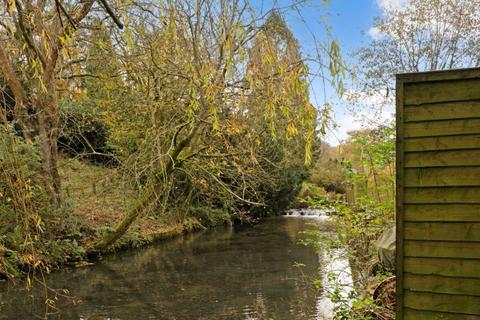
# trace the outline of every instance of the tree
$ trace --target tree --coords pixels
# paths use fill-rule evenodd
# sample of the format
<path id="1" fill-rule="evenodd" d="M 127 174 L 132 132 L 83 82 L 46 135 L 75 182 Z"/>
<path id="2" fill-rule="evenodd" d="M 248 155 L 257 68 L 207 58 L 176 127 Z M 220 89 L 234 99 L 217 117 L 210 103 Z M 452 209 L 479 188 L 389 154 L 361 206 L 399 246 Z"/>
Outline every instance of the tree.
<path id="1" fill-rule="evenodd" d="M 346 182 L 344 169 L 342 163 L 342 159 L 339 151 L 340 147 L 332 147 L 325 142 L 321 145 L 319 157 L 312 168 L 311 167 L 309 180 L 319 186 L 323 187 L 326 191 L 330 192 L 334 191 L 340 193 L 345 193 L 346 189 L 345 181 Z"/>
<path id="2" fill-rule="evenodd" d="M 133 173 L 140 196 L 113 230 L 93 246 L 94 250 L 101 250 L 113 243 L 123 235 L 138 216 L 150 208 L 163 212 L 171 210 L 182 202 L 204 204 L 237 212 L 249 211 L 252 207 L 263 208 L 272 203 L 267 203 L 268 196 L 288 193 L 286 169 L 299 173 L 309 161 L 312 146 L 315 140 L 316 112 L 308 99 L 307 68 L 300 54 L 298 45 L 278 12 L 259 19 L 246 0 L 230 1 L 163 1 L 147 10 L 142 6 L 132 8 L 130 12 L 135 17 L 121 37 L 114 36 L 119 59 L 123 66 L 125 93 L 117 99 L 103 100 L 105 118 L 111 128 L 111 141 L 118 149 L 128 170 Z M 301 174 L 296 177 L 299 182 L 302 178 Z"/>
<path id="3" fill-rule="evenodd" d="M 375 37 L 369 45 L 361 49 L 357 53 L 359 64 L 360 91 L 367 93 L 375 93 L 390 98 L 395 89 L 394 76 L 397 73 L 439 70 L 467 67 L 475 67 L 480 65 L 480 45 L 478 38 L 480 31 L 480 0 L 434 0 L 430 1 L 410 0 L 405 8 L 387 8 L 381 17 L 377 17 L 373 27 Z"/>
<path id="4" fill-rule="evenodd" d="M 58 149 L 57 142 L 59 118 L 58 99 L 58 72 L 65 67 L 70 59 L 69 49 L 75 46 L 75 34 L 83 27 L 82 23 L 94 8 L 95 0 L 79 1 L 58 1 L 9 0 L 3 2 L 0 13 L 0 69 L 5 80 L 15 99 L 14 118 L 21 128 L 22 133 L 26 140 L 38 144 L 43 164 L 41 174 L 45 191 L 49 194 L 52 203 L 59 204 L 60 178 L 58 172 Z M 105 1 L 101 1 L 111 16 L 120 24 L 108 5 Z"/>

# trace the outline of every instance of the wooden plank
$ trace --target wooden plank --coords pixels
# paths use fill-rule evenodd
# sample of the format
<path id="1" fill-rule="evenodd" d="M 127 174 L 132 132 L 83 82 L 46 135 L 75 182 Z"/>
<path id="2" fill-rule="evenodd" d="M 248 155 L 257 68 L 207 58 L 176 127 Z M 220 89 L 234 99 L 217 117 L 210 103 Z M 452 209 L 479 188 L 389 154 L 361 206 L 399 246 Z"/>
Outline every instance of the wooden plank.
<path id="1" fill-rule="evenodd" d="M 410 309 L 411 308 L 405 308 L 404 313 L 404 319 L 407 320 L 480 320 L 480 316 L 463 314 L 446 313 Z"/>
<path id="2" fill-rule="evenodd" d="M 474 149 L 470 150 L 461 150 L 439 151 L 417 152 L 413 152 L 405 153 L 405 168 L 426 167 L 436 167 L 459 166 L 480 166 L 480 149 Z"/>
<path id="3" fill-rule="evenodd" d="M 420 241 L 404 240 L 404 255 L 410 257 L 418 257 L 441 258 L 455 258 L 476 259 L 480 259 L 480 242 L 462 242 L 440 241 Z"/>
<path id="4" fill-rule="evenodd" d="M 461 69 L 431 71 L 417 72 L 401 73 L 396 75 L 397 81 L 401 81 L 404 83 L 434 81 L 439 81 L 452 80 L 465 79 L 480 78 L 480 68 L 459 68 Z"/>
<path id="5" fill-rule="evenodd" d="M 428 203 L 436 204 L 445 203 L 480 203 L 480 187 L 446 187 L 442 188 L 404 188 L 404 199 L 405 203 L 415 204 Z"/>
<path id="6" fill-rule="evenodd" d="M 455 119 L 480 118 L 480 101 L 466 101 L 464 102 L 456 102 L 446 103 L 428 104 L 416 106 L 406 106 L 404 109 L 404 118 L 405 122 L 420 121 L 442 120 Z"/>
<path id="7" fill-rule="evenodd" d="M 407 273 L 431 275 L 435 275 L 451 277 L 468 278 L 480 278 L 480 260 L 453 259 L 439 258 L 428 258 L 404 257 L 404 272 Z"/>
<path id="8" fill-rule="evenodd" d="M 438 311 L 443 312 L 458 313 L 480 315 L 480 297 L 474 296 L 467 296 L 443 294 L 424 293 L 414 292 L 405 289 L 404 296 L 404 306 L 410 308 L 420 310 Z"/>
<path id="9" fill-rule="evenodd" d="M 434 121 L 414 122 L 404 123 L 404 135 L 406 138 L 419 137 L 445 136 L 475 134 L 480 134 L 480 119 L 461 119 L 457 120 L 444 120 Z"/>
<path id="10" fill-rule="evenodd" d="M 404 206 L 405 221 L 465 221 L 480 222 L 480 204 L 408 204 Z"/>
<path id="11" fill-rule="evenodd" d="M 411 168 L 405 169 L 405 187 L 449 187 L 456 186 L 460 187 L 467 186 L 480 186 L 480 167 L 441 167 L 437 168 Z"/>
<path id="12" fill-rule="evenodd" d="M 463 135 L 461 136 L 451 136 L 431 137 L 413 138 L 405 139 L 405 152 L 424 151 L 454 150 L 465 149 L 480 149 L 480 135 Z"/>
<path id="13" fill-rule="evenodd" d="M 428 103 L 449 102 L 453 101 L 474 100 L 480 99 L 480 79 L 471 79 L 467 80 L 456 80 L 437 82 L 422 82 L 411 84 L 404 84 L 404 105 L 418 105 Z"/>
<path id="14" fill-rule="evenodd" d="M 404 82 L 397 77 L 396 86 L 396 206 L 396 266 L 395 270 L 396 274 L 396 319 L 403 320 L 403 270 L 404 266 L 403 241 L 403 234 L 404 214 L 403 210 L 404 202 L 404 177 L 403 173 L 404 169 L 404 89 Z"/>
<path id="15" fill-rule="evenodd" d="M 462 278 L 444 277 L 432 275 L 426 275 L 404 274 L 404 288 L 413 291 L 450 294 L 461 295 L 480 296 L 480 278 Z"/>
<path id="16" fill-rule="evenodd" d="M 404 239 L 413 240 L 433 240 L 456 241 L 480 241 L 480 223 L 464 222 L 404 222 Z"/>

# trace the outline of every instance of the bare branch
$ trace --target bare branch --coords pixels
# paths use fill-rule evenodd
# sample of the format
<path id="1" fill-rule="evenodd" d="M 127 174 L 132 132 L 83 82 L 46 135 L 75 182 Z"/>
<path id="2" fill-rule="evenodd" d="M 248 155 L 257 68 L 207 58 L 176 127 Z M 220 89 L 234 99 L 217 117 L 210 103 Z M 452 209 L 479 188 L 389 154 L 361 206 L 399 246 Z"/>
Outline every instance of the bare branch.
<path id="1" fill-rule="evenodd" d="M 119 28 L 123 30 L 124 26 L 120 21 L 108 4 L 106 0 L 99 0 L 99 2 L 103 5 L 105 9 L 108 14 Z"/>

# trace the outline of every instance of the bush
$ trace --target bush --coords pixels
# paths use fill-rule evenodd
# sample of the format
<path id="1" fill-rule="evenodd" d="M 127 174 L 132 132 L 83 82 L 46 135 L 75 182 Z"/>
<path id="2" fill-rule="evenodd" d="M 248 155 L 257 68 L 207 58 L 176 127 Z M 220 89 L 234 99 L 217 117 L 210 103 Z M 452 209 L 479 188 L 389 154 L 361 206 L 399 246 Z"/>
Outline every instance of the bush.
<path id="1" fill-rule="evenodd" d="M 17 265 L 28 263 L 34 266 L 38 261 L 34 256 L 41 233 L 44 233 L 49 211 L 50 204 L 41 179 L 42 165 L 41 158 L 35 144 L 24 141 L 22 137 L 17 135 L 12 124 L 0 125 L 0 250 L 0 273 L 8 277 L 13 277 L 17 275 Z M 30 257 L 27 261 L 25 257 Z"/>
<path id="2" fill-rule="evenodd" d="M 87 108 L 80 105 L 73 106 L 69 105 L 61 108 L 60 125 L 58 140 L 59 149 L 72 156 L 81 155 L 85 158 L 95 163 L 108 164 L 116 164 L 113 155 L 114 149 L 108 145 L 109 132 L 107 127 L 103 122 L 99 120 L 99 116 Z"/>
<path id="3" fill-rule="evenodd" d="M 0 235 L 8 232 L 12 232 L 16 222 L 20 220 L 31 212 L 37 214 L 42 211 L 44 214 L 48 207 L 48 198 L 42 186 L 42 181 L 39 173 L 42 172 L 42 164 L 41 157 L 35 145 L 24 141 L 23 138 L 17 135 L 12 125 L 0 125 L 0 213 Z"/>
<path id="4" fill-rule="evenodd" d="M 291 205 L 292 208 L 304 208 L 319 209 L 328 207 L 332 204 L 330 199 L 329 199 L 325 190 L 321 187 L 313 183 L 309 182 L 303 182 L 301 185 L 301 189 L 297 196 L 294 200 Z"/>
<path id="5" fill-rule="evenodd" d="M 221 225 L 231 225 L 231 217 L 227 210 L 222 208 L 213 208 L 206 206 L 191 206 L 189 212 L 190 215 L 195 218 L 205 227 L 213 227 Z"/>

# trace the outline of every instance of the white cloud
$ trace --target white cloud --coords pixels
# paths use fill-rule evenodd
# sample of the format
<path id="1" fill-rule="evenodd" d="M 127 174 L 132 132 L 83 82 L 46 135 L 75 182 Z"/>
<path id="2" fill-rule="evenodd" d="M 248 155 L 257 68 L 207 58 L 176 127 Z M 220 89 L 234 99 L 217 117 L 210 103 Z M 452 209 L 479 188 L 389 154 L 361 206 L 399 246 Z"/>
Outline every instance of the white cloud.
<path id="1" fill-rule="evenodd" d="M 370 129 L 389 123 L 395 118 L 392 110 L 385 110 L 381 112 L 364 111 L 356 114 L 348 113 L 350 112 L 337 113 L 336 120 L 337 127 L 329 130 L 323 139 L 332 146 L 337 146 L 347 139 L 349 132 L 362 129 Z"/>
<path id="2" fill-rule="evenodd" d="M 382 15 L 387 16 L 392 13 L 397 11 L 401 11 L 407 8 L 410 0 L 376 0 L 376 4 L 381 9 Z M 371 37 L 372 39 L 377 40 L 385 35 L 377 26 L 373 26 L 367 31 L 367 35 Z"/>
<path id="3" fill-rule="evenodd" d="M 334 105 L 335 115 L 334 123 L 338 126 L 329 130 L 323 139 L 333 146 L 336 146 L 348 138 L 348 132 L 361 129 L 374 128 L 388 123 L 394 119 L 395 107 L 394 94 L 387 94 L 385 90 L 374 91 L 360 91 L 350 90 L 345 93 L 341 101 Z"/>
<path id="4" fill-rule="evenodd" d="M 363 129 L 372 129 L 377 127 L 381 125 L 385 125 L 391 122 L 394 118 L 394 113 L 390 110 L 379 113 L 369 112 L 363 112 L 355 115 L 351 114 L 346 114 L 340 115 L 337 119 L 337 128 L 331 130 L 324 138 L 330 145 L 335 146 L 339 145 L 343 141 L 345 141 L 348 137 L 348 133 L 352 131 Z"/>
<path id="5" fill-rule="evenodd" d="M 336 110 L 335 120 L 336 126 L 335 128 L 330 128 L 322 139 L 333 146 L 337 146 L 347 139 L 349 135 L 349 132 L 362 129 L 372 129 L 381 125 L 385 125 L 394 120 L 394 107 L 390 106 L 389 108 L 384 108 L 380 110 L 364 110 L 353 113 L 348 110 Z"/>
<path id="6" fill-rule="evenodd" d="M 408 2 L 408 0 L 377 0 L 377 3 L 380 8 L 384 11 L 389 10 L 399 10 L 403 9 L 407 6 Z"/>
<path id="7" fill-rule="evenodd" d="M 379 39 L 382 35 L 382 34 L 379 28 L 377 27 L 371 27 L 367 32 L 367 33 L 371 38 L 375 40 Z"/>

